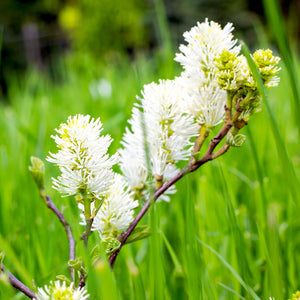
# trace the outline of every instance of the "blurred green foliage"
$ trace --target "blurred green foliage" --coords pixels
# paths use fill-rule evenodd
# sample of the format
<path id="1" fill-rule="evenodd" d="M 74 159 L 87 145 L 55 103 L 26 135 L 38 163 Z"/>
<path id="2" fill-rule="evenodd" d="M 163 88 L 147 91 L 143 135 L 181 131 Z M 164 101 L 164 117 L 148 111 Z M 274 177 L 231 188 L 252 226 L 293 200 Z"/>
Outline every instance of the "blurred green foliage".
<path id="1" fill-rule="evenodd" d="M 66 51 L 72 51 L 80 56 L 89 53 L 96 60 L 103 61 L 119 52 L 133 54 L 143 51 L 148 51 L 162 46 L 169 49 L 183 41 L 182 33 L 195 25 L 197 21 L 203 21 L 206 17 L 224 25 L 228 22 L 232 22 L 236 28 L 235 35 L 244 39 L 251 48 L 257 43 L 257 36 L 264 33 L 265 20 L 261 1 L 239 0 L 184 0 L 129 0 L 125 1 L 119 0 L 112 1 L 108 0 L 1 0 L 0 5 L 0 27 L 3 31 L 2 64 L 0 68 L 0 91 L 7 95 L 7 81 L 12 73 L 19 73 L 35 62 L 27 60 L 24 36 L 24 28 L 26 24 L 32 24 L 36 26 L 39 35 L 33 39 L 38 39 L 38 54 L 42 59 L 35 64 L 47 70 L 51 70 L 53 62 Z M 296 41 L 299 32 L 299 23 L 298 18 L 300 7 L 295 0 L 285 0 L 281 3 L 284 8 L 284 15 L 288 21 L 289 33 Z M 166 42 L 166 30 L 170 36 Z"/>
<path id="2" fill-rule="evenodd" d="M 280 86 L 267 92 L 271 103 L 265 102 L 261 113 L 256 115 L 243 132 L 248 138 L 241 149 L 232 149 L 222 158 L 205 166 L 195 174 L 191 174 L 177 184 L 178 192 L 169 203 L 159 203 L 143 220 L 143 224 L 151 224 L 153 234 L 150 238 L 123 247 L 113 273 L 105 263 L 89 268 L 88 287 L 93 299 L 212 299 L 224 300 L 251 299 L 252 288 L 261 299 L 287 299 L 299 288 L 300 260 L 300 223 L 299 218 L 300 200 L 290 192 L 298 187 L 286 171 L 289 164 L 295 170 L 296 176 L 300 177 L 299 134 L 297 127 L 299 120 L 293 98 L 293 85 L 298 85 L 299 80 L 289 75 L 292 71 L 284 65 L 283 59 Z M 112 10 L 101 30 L 94 25 L 89 28 L 89 22 L 95 22 L 93 16 L 101 12 L 100 4 L 95 1 L 98 10 L 93 11 L 93 2 L 88 3 L 84 14 L 83 3 L 46 0 L 40 2 L 51 11 L 59 10 L 59 19 L 74 39 L 76 52 L 52 64 L 51 69 L 52 78 L 32 70 L 19 77 L 10 77 L 8 95 L 11 100 L 10 105 L 0 104 L 0 250 L 5 252 L 5 265 L 28 286 L 33 288 L 33 278 L 37 287 L 46 284 L 58 274 L 67 274 L 68 248 L 63 228 L 57 219 L 43 204 L 28 170 L 32 154 L 44 160 L 49 151 L 54 151 L 55 145 L 50 137 L 56 127 L 70 115 L 80 113 L 100 117 L 104 125 L 104 133 L 110 133 L 114 140 L 109 152 L 114 153 L 118 148 L 134 102 L 143 85 L 159 78 L 172 78 L 182 70 L 173 62 L 174 52 L 168 60 L 157 52 L 150 58 L 143 52 L 131 59 L 124 55 L 111 55 L 114 59 L 102 61 L 104 51 L 118 51 L 125 33 L 116 27 L 115 36 L 110 34 L 110 26 L 115 26 L 116 8 Z M 73 199 L 62 198 L 51 187 L 51 178 L 58 175 L 58 169 L 46 162 L 46 191 L 72 225 L 79 253 L 81 243 L 80 238 L 83 228 L 79 224 L 78 210 Z M 5 277 L 0 277 L 0 299 L 26 299 L 23 295 L 12 290 Z M 90 46 L 81 45 L 79 24 L 89 31 Z M 118 39 L 114 47 L 101 45 L 93 47 L 93 41 L 101 44 L 103 34 L 109 39 Z M 152 13 L 151 5 L 145 7 L 139 3 L 144 24 L 148 26 L 147 16 Z M 99 86 L 103 78 L 111 87 L 111 93 L 106 95 L 100 92 Z M 171 18 L 171 7 L 167 4 L 165 17 L 172 25 L 182 23 Z M 193 6 L 189 7 L 185 6 L 195 16 L 199 13 L 196 0 Z M 299 75 L 300 63 L 294 51 L 295 59 L 292 64 Z M 12 4 L 18 1 L 2 0 L 1 4 Z M 256 26 L 261 39 L 266 33 Z M 283 38 L 278 28 L 273 27 L 278 37 Z M 230 15 L 222 20 L 236 22 Z M 127 3 L 118 3 L 119 7 L 129 7 Z M 179 5 L 177 14 L 185 15 Z M 133 35 L 147 34 L 141 30 Z M 177 33 L 181 36 L 187 26 Z M 152 25 L 157 21 L 152 14 Z M 156 35 L 164 29 L 157 28 Z M 246 283 L 246 290 L 239 279 Z M 287 149 L 282 157 L 282 148 Z M 4 62 L 8 58 L 2 55 Z M 186 19 L 193 24 L 192 19 Z"/>
<path id="3" fill-rule="evenodd" d="M 122 51 L 127 49 L 131 50 L 146 46 L 148 39 L 146 33 L 143 16 L 146 8 L 144 2 L 139 0 L 127 0 L 129 1 L 117 0 L 114 1 L 108 0 L 95 1 L 91 0 L 80 0 L 77 7 L 80 18 L 80 24 L 74 30 L 72 33 L 75 38 L 74 43 L 76 48 L 81 51 L 87 51 L 93 54 L 98 58 L 105 52 L 117 50 L 118 51 Z M 66 25 L 66 23 L 62 23 L 62 25 Z"/>

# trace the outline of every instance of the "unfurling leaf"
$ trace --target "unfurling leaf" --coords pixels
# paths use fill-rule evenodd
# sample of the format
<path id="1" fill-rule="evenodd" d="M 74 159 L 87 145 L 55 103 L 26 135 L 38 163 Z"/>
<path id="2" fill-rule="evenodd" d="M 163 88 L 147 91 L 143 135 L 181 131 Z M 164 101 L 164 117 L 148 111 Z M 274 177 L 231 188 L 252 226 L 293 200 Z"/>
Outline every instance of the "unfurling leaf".
<path id="1" fill-rule="evenodd" d="M 29 170 L 37 186 L 40 191 L 45 189 L 45 167 L 43 161 L 36 157 L 33 157 L 32 155 L 31 160 L 32 166 L 29 166 Z"/>
<path id="2" fill-rule="evenodd" d="M 74 260 L 71 260 L 68 262 L 68 266 L 80 272 L 81 271 L 83 262 L 82 257 L 79 257 Z"/>
<path id="3" fill-rule="evenodd" d="M 227 135 L 227 139 L 226 140 L 227 144 L 228 144 L 232 147 L 241 147 L 245 141 L 246 140 L 246 136 L 242 134 L 238 134 L 234 136 L 233 136 L 231 132 L 230 131 Z"/>
<path id="4" fill-rule="evenodd" d="M 132 233 L 128 238 L 126 241 L 126 244 L 134 242 L 148 237 L 151 235 L 151 228 L 147 225 L 143 225 L 135 228 Z"/>
<path id="5" fill-rule="evenodd" d="M 108 238 L 103 238 L 101 241 L 102 247 L 103 247 L 106 254 L 109 255 L 119 248 L 121 244 L 116 238 L 110 237 L 106 237 Z"/>

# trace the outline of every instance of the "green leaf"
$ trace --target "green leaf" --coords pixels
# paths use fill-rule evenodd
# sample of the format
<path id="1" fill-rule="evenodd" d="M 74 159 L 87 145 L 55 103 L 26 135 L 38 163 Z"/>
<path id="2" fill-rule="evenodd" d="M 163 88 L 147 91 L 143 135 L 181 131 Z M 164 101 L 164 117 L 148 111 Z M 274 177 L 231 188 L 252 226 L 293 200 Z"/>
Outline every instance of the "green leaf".
<path id="1" fill-rule="evenodd" d="M 43 161 L 36 157 L 33 157 L 32 155 L 31 160 L 32 166 L 29 166 L 29 170 L 37 186 L 40 191 L 45 189 L 45 167 Z"/>
<path id="2" fill-rule="evenodd" d="M 146 225 L 141 225 L 143 226 L 138 226 L 134 229 L 132 233 L 128 238 L 126 241 L 126 245 L 127 244 L 149 237 L 151 234 L 151 230 L 150 226 Z"/>
<path id="3" fill-rule="evenodd" d="M 59 280 L 67 283 L 67 285 L 70 285 L 71 283 L 71 281 L 64 275 L 58 275 L 55 277 Z"/>
<path id="4" fill-rule="evenodd" d="M 182 276 L 183 278 L 184 274 L 184 271 L 182 265 L 181 265 L 179 260 L 174 249 L 163 232 L 161 230 L 160 233 L 162 237 L 168 251 L 174 264 L 174 272 L 173 272 L 176 277 Z"/>
<path id="5" fill-rule="evenodd" d="M 74 260 L 70 260 L 68 263 L 68 266 L 80 272 L 82 267 L 83 262 L 82 257 L 79 257 Z"/>
<path id="6" fill-rule="evenodd" d="M 95 259 L 99 257 L 100 256 L 100 252 L 99 245 L 95 245 L 91 251 L 90 254 L 91 259 Z"/>
<path id="7" fill-rule="evenodd" d="M 110 237 L 108 237 L 101 240 L 102 245 L 106 254 L 109 255 L 119 248 L 121 244 L 116 238 Z"/>
<path id="8" fill-rule="evenodd" d="M 246 136 L 242 134 L 238 134 L 234 136 L 233 136 L 231 132 L 230 131 L 227 135 L 227 137 L 226 142 L 232 147 L 241 147 L 245 141 L 246 140 Z"/>
<path id="9" fill-rule="evenodd" d="M 197 237 L 196 238 L 197 240 L 200 244 L 208 249 L 218 257 L 225 266 L 234 276 L 239 282 L 248 292 L 255 300 L 260 300 L 260 299 L 251 287 L 246 283 L 244 281 L 232 266 L 216 251 L 208 245 L 202 241 Z"/>

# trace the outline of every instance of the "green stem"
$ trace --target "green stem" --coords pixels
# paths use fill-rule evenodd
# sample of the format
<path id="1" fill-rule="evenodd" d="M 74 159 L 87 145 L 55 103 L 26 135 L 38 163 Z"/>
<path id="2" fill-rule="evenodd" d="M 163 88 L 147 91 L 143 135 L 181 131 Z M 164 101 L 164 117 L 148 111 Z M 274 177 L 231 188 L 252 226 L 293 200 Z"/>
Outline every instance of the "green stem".
<path id="1" fill-rule="evenodd" d="M 212 160 L 217 158 L 222 155 L 226 153 L 230 147 L 230 145 L 226 143 L 226 144 L 222 146 L 219 150 L 213 153 L 212 154 L 211 156 Z"/>
<path id="2" fill-rule="evenodd" d="M 231 133 L 233 137 L 237 135 L 240 129 L 238 127 L 234 127 L 231 129 Z"/>
<path id="3" fill-rule="evenodd" d="M 231 122 L 232 112 L 232 93 L 228 91 L 227 92 L 227 101 L 225 109 L 225 123 L 227 123 Z"/>
<path id="4" fill-rule="evenodd" d="M 200 131 L 200 132 L 195 141 L 193 150 L 193 154 L 190 161 L 190 164 L 194 164 L 198 159 L 199 161 L 200 151 L 200 150 L 202 146 L 209 134 L 210 130 L 204 125 L 202 125 Z"/>
<path id="5" fill-rule="evenodd" d="M 91 229 L 93 220 L 91 217 L 91 204 L 90 200 L 87 196 L 86 194 L 83 195 L 84 211 L 85 220 L 86 222 L 85 231 L 83 235 L 83 239 L 85 247 L 87 247 L 88 243 L 88 239 L 91 232 Z"/>

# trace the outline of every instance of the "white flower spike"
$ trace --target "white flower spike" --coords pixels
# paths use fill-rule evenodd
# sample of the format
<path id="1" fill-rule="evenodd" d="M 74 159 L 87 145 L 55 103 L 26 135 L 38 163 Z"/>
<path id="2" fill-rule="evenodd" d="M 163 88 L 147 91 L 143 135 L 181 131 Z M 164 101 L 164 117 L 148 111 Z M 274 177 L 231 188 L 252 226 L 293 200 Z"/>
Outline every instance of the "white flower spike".
<path id="1" fill-rule="evenodd" d="M 240 46 L 236 46 L 238 40 L 234 40 L 232 35 L 233 27 L 231 23 L 229 23 L 222 29 L 220 25 L 212 21 L 209 22 L 207 19 L 202 23 L 197 22 L 197 26 L 192 27 L 190 31 L 184 33 L 185 41 L 189 44 L 185 45 L 180 45 L 179 49 L 182 53 L 176 54 L 175 60 L 180 63 L 185 68 L 184 76 L 190 78 L 194 86 L 197 88 L 206 84 L 212 79 L 214 68 L 214 60 L 224 49 L 237 54 L 240 52 Z"/>
<path id="2" fill-rule="evenodd" d="M 112 184 L 109 189 L 99 210 L 95 216 L 92 226 L 92 231 L 98 231 L 101 238 L 110 237 L 116 237 L 122 230 L 127 228 L 133 220 L 134 210 L 138 205 L 138 201 L 135 201 L 133 197 L 133 192 L 130 191 L 127 183 L 125 179 L 119 174 L 115 174 Z M 81 214 L 82 223 L 80 224 L 85 225 L 85 218 L 83 214 Z M 92 205 L 92 212 L 95 213 L 96 208 L 93 202 Z M 79 204 L 79 209 L 84 210 L 84 206 L 81 204 Z"/>
<path id="3" fill-rule="evenodd" d="M 116 173 L 115 175 L 113 183 L 110 187 L 109 191 L 101 207 L 94 219 L 92 230 L 97 230 L 101 237 L 108 236 L 112 234 L 116 236 L 120 232 L 128 227 L 133 220 L 134 210 L 138 205 L 138 201 L 134 201 L 133 197 L 133 193 L 129 189 L 124 177 Z"/>
<path id="4" fill-rule="evenodd" d="M 185 101 L 180 103 L 182 110 L 193 116 L 199 125 L 211 128 L 223 121 L 225 111 L 224 107 L 227 97 L 225 92 L 218 86 L 218 82 L 216 77 L 217 69 L 215 59 L 224 51 L 237 55 L 240 51 L 240 45 L 237 46 L 237 40 L 234 40 L 232 35 L 233 27 L 230 22 L 222 29 L 219 24 L 206 19 L 204 23 L 199 23 L 189 31 L 184 33 L 184 37 L 188 45 L 181 45 L 179 48 L 181 53 L 177 54 L 175 60 L 179 62 L 184 68 L 179 81 L 186 94 Z"/>
<path id="5" fill-rule="evenodd" d="M 123 138 L 122 144 L 124 148 L 119 150 L 120 156 L 121 169 L 132 190 L 136 191 L 145 189 L 150 184 L 147 180 L 150 171 L 152 176 L 161 177 L 164 183 L 176 174 L 177 170 L 175 164 L 179 161 L 189 159 L 191 152 L 191 138 L 197 135 L 199 127 L 194 121 L 192 117 L 182 112 L 180 102 L 185 101 L 183 91 L 177 79 L 175 80 L 162 80 L 158 83 L 152 83 L 144 86 L 140 100 L 143 111 L 139 110 L 137 104 L 133 111 L 132 117 L 129 122 L 131 126 L 131 131 L 127 128 Z M 149 151 L 150 170 L 148 168 L 146 161 L 146 154 L 145 143 Z"/>
<path id="6" fill-rule="evenodd" d="M 100 119 L 91 119 L 89 115 L 77 115 L 73 117 L 69 117 L 67 123 L 63 123 L 56 131 L 58 135 L 52 136 L 59 148 L 58 153 L 51 153 L 47 158 L 48 161 L 56 164 L 60 167 L 61 175 L 56 179 L 53 178 L 53 187 L 64 195 L 75 195 L 84 191 L 90 198 L 98 198 L 107 193 L 109 187 L 113 178 L 112 166 L 118 162 L 118 155 L 108 156 L 107 151 L 112 141 L 110 135 L 100 136 L 100 134 L 103 129 Z"/>

